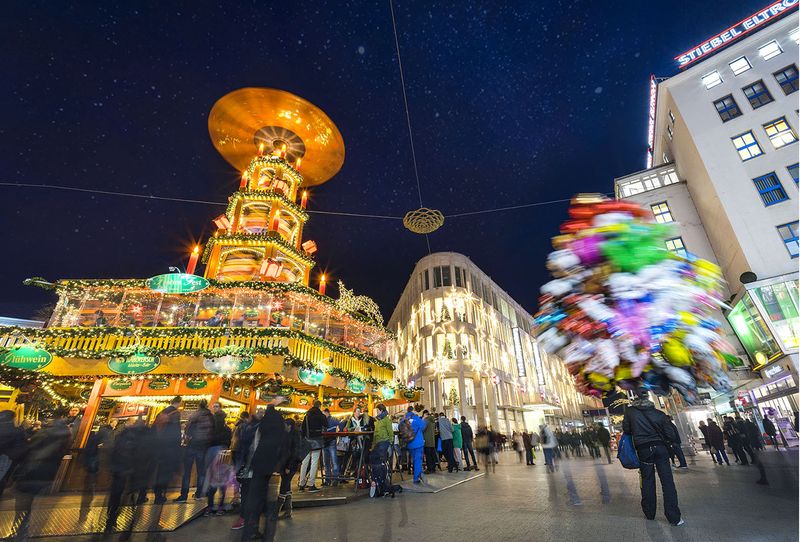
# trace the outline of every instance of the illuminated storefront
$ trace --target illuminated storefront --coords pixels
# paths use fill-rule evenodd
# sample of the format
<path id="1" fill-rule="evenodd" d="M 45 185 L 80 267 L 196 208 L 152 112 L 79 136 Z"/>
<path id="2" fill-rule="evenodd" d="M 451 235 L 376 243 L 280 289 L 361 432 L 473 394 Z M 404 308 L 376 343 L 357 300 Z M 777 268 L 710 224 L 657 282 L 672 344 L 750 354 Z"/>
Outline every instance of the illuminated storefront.
<path id="1" fill-rule="evenodd" d="M 800 302 L 798 298 L 798 280 L 796 275 L 786 275 L 747 284 L 746 289 L 727 316 L 728 320 L 752 361 L 754 369 L 762 378 L 750 386 L 749 395 L 755 402 L 755 408 L 760 418 L 769 417 L 778 428 L 789 445 L 798 445 L 797 436 L 792 428 L 796 423 L 798 408 L 798 347 L 800 343 Z"/>

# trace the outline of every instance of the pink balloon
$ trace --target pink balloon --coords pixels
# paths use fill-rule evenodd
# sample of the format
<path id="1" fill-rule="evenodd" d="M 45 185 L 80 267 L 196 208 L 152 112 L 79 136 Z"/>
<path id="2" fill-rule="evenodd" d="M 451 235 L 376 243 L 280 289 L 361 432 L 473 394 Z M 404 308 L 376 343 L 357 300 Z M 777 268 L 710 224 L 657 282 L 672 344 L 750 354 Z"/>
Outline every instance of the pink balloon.
<path id="1" fill-rule="evenodd" d="M 583 264 L 588 265 L 592 265 L 597 263 L 601 260 L 602 256 L 600 249 L 600 245 L 604 238 L 598 234 L 576 239 L 570 243 L 570 248 L 580 259 Z"/>

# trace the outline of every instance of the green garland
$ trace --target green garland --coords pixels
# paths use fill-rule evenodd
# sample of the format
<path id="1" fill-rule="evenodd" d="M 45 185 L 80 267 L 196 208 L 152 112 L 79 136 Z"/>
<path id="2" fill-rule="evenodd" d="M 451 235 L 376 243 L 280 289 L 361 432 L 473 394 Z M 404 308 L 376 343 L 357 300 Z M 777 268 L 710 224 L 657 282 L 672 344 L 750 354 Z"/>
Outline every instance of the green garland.
<path id="1" fill-rule="evenodd" d="M 305 341 L 317 346 L 358 359 L 368 364 L 372 364 L 385 369 L 396 370 L 394 365 L 365 353 L 339 345 L 295 330 L 284 328 L 238 328 L 216 327 L 178 327 L 146 328 L 115 327 L 59 328 L 34 329 L 10 326 L 0 326 L 0 335 L 15 333 L 23 335 L 35 341 L 50 338 L 93 338 L 109 335 L 123 335 L 134 336 L 134 331 L 140 338 L 167 338 L 183 336 L 198 336 L 202 338 L 237 337 L 253 337 L 258 338 L 271 337 L 295 339 Z M 53 354 L 63 357 L 78 357 L 92 359 L 129 355 L 129 347 L 101 350 L 82 350 L 61 348 L 48 345 L 47 350 Z M 192 348 L 171 348 L 169 349 L 155 349 L 155 354 L 169 356 L 182 355 L 219 357 L 210 355 L 216 349 Z M 276 348 L 259 347 L 254 349 L 255 353 L 285 355 L 281 347 Z M 143 354 L 146 347 L 138 347 Z"/>
<path id="2" fill-rule="evenodd" d="M 259 243 L 272 243 L 277 245 L 286 251 L 292 254 L 309 265 L 315 265 L 315 261 L 311 257 L 300 251 L 294 246 L 287 241 L 276 231 L 271 231 L 261 234 L 236 233 L 232 234 L 224 234 L 210 237 L 206 244 L 202 257 L 202 263 L 207 263 L 214 245 L 217 243 L 223 243 L 227 241 L 253 241 Z"/>
<path id="3" fill-rule="evenodd" d="M 241 199 L 248 199 L 252 201 L 266 201 L 277 200 L 287 207 L 305 222 L 310 218 L 310 215 L 300 206 L 281 193 L 266 191 L 237 191 L 230 196 L 228 205 L 225 214 L 230 220 L 238 200 Z"/>
<path id="4" fill-rule="evenodd" d="M 246 281 L 222 281 L 215 279 L 208 279 L 209 287 L 206 291 L 210 289 L 247 289 L 276 294 L 287 293 L 295 293 L 309 296 L 334 308 L 341 310 L 336 300 L 321 294 L 316 290 L 301 283 Z M 147 279 L 61 279 L 49 288 L 40 285 L 37 281 L 41 280 L 48 284 L 45 279 L 36 277 L 22 281 L 27 285 L 35 285 L 48 289 L 55 289 L 59 295 L 68 294 L 78 294 L 89 288 L 122 289 L 147 289 Z M 350 311 L 345 311 L 348 315 L 362 323 L 380 329 L 391 339 L 395 338 L 394 333 L 382 326 L 377 326 L 372 319 L 358 312 Z"/>

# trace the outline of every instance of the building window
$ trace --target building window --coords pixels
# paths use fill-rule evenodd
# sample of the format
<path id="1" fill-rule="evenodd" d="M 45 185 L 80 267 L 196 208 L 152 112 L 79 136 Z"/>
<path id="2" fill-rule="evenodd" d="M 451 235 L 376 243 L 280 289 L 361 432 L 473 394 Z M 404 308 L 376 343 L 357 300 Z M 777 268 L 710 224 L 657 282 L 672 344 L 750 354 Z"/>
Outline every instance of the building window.
<path id="1" fill-rule="evenodd" d="M 732 95 L 728 95 L 714 102 L 714 105 L 717 110 L 720 117 L 723 122 L 726 122 L 741 115 L 742 114 L 735 100 Z"/>
<path id="2" fill-rule="evenodd" d="M 773 74 L 776 80 L 785 94 L 788 95 L 798 90 L 798 68 L 794 65 L 790 65 L 778 71 Z"/>
<path id="3" fill-rule="evenodd" d="M 452 286 L 452 279 L 451 270 L 450 266 L 442 266 L 442 282 L 444 287 Z"/>
<path id="4" fill-rule="evenodd" d="M 789 34 L 790 39 L 794 41 L 799 44 L 800 44 L 800 28 L 794 28 Z"/>
<path id="5" fill-rule="evenodd" d="M 681 237 L 677 237 L 675 238 L 666 240 L 666 248 L 670 251 L 675 253 L 683 257 L 687 257 L 688 253 L 685 248 L 683 241 Z"/>
<path id="6" fill-rule="evenodd" d="M 794 221 L 794 222 L 778 226 L 777 229 L 788 251 L 792 258 L 797 258 L 800 251 L 800 247 L 798 233 L 798 221 Z"/>
<path id="7" fill-rule="evenodd" d="M 798 179 L 798 173 L 799 175 L 798 168 L 799 165 L 800 164 L 797 163 L 787 166 L 787 170 L 794 181 L 797 185 L 800 181 Z"/>
<path id="8" fill-rule="evenodd" d="M 669 156 L 668 156 L 666 152 L 662 153 L 662 163 L 665 164 L 670 162 Z"/>
<path id="9" fill-rule="evenodd" d="M 746 161 L 763 154 L 763 151 L 759 145 L 752 132 L 753 131 L 749 131 L 732 138 L 732 141 L 742 161 Z"/>
<path id="10" fill-rule="evenodd" d="M 663 202 L 655 204 L 651 204 L 651 209 L 657 223 L 668 223 L 674 221 L 669 208 L 667 202 Z"/>
<path id="11" fill-rule="evenodd" d="M 780 46 L 777 41 L 773 40 L 762 46 L 758 50 L 760 55 L 764 60 L 768 60 L 775 57 L 783 52 Z"/>
<path id="12" fill-rule="evenodd" d="M 764 128 L 770 140 L 775 148 L 777 149 L 797 141 L 797 136 L 785 120 L 785 116 L 763 125 Z"/>
<path id="13" fill-rule="evenodd" d="M 424 282 L 424 290 L 426 290 L 430 289 L 430 284 L 429 271 L 430 270 L 426 269 L 423 274 Z"/>
<path id="14" fill-rule="evenodd" d="M 675 117 L 672 111 L 670 110 L 668 110 L 668 115 L 671 122 L 673 125 L 675 122 Z"/>
<path id="15" fill-rule="evenodd" d="M 442 286 L 442 278 L 441 267 L 435 267 L 433 268 L 434 288 L 437 288 Z"/>
<path id="16" fill-rule="evenodd" d="M 673 133 L 672 127 L 671 126 L 667 126 L 667 131 L 669 139 L 672 140 L 674 136 Z"/>
<path id="17" fill-rule="evenodd" d="M 722 83 L 723 82 L 720 75 L 716 70 L 703 76 L 701 80 L 706 89 L 710 89 Z"/>
<path id="18" fill-rule="evenodd" d="M 733 73 L 737 76 L 751 69 L 752 67 L 748 60 L 745 56 L 743 56 L 729 63 L 729 65 Z"/>
<path id="19" fill-rule="evenodd" d="M 757 178 L 753 179 L 756 188 L 765 206 L 770 206 L 789 199 L 775 172 L 772 172 Z"/>
<path id="20" fill-rule="evenodd" d="M 756 109 L 773 101 L 773 98 L 763 82 L 763 80 L 759 80 L 752 84 L 743 88 L 743 92 L 748 99 L 753 109 Z"/>
<path id="21" fill-rule="evenodd" d="M 464 284 L 462 274 L 462 269 L 456 265 L 455 270 L 455 283 L 456 287 L 464 287 Z"/>

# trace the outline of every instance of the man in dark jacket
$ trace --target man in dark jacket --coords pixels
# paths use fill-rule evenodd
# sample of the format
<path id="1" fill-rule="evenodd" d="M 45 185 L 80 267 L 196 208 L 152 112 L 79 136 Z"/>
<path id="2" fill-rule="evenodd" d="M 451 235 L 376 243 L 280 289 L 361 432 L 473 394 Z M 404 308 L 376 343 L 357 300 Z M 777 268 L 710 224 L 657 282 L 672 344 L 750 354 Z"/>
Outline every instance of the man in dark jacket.
<path id="1" fill-rule="evenodd" d="M 653 403 L 647 399 L 647 392 L 642 390 L 626 409 L 623 421 L 623 432 L 631 436 L 640 461 L 640 469 L 642 508 L 647 519 L 654 519 L 656 514 L 656 493 L 655 472 L 657 471 L 662 486 L 665 516 L 672 525 L 684 525 L 678 503 L 678 498 L 669 461 L 669 435 L 672 429 L 666 414 L 654 408 Z"/>
<path id="2" fill-rule="evenodd" d="M 124 495 L 128 495 L 127 503 L 131 503 L 135 498 L 138 505 L 146 485 L 147 476 L 146 471 L 149 467 L 146 457 L 148 447 L 152 446 L 148 437 L 148 428 L 143 420 L 139 420 L 132 425 L 124 428 L 114 441 L 110 459 L 110 469 L 112 478 L 107 510 L 106 531 L 113 532 L 117 526 L 117 519 Z"/>
<path id="3" fill-rule="evenodd" d="M 20 460 L 24 457 L 27 450 L 27 441 L 23 429 L 15 425 L 14 421 L 15 415 L 11 410 L 0 411 L 0 497 L 1 497 L 6 484 L 13 474 L 15 468 Z"/>
<path id="4" fill-rule="evenodd" d="M 779 448 L 778 442 L 776 438 L 777 432 L 776 428 L 772 421 L 768 417 L 764 417 L 763 422 L 764 429 L 765 433 L 769 436 L 772 443 L 775 447 L 777 451 Z"/>
<path id="5" fill-rule="evenodd" d="M 269 405 L 262 420 L 259 424 L 257 444 L 251 459 L 251 466 L 253 470 L 252 478 L 249 486 L 244 513 L 245 525 L 242 531 L 241 541 L 249 541 L 256 533 L 259 525 L 261 513 L 265 514 L 267 521 L 263 540 L 272 541 L 275 535 L 275 522 L 273 518 L 273 509 L 277 501 L 278 480 L 272 474 L 281 470 L 288 456 L 288 435 L 283 418 L 273 405 Z"/>
<path id="6" fill-rule="evenodd" d="M 466 420 L 465 416 L 461 416 L 462 444 L 462 454 L 466 463 L 466 470 L 479 470 L 476 458 L 473 444 L 474 440 L 474 434 L 472 429 Z M 472 459 L 472 466 L 470 466 L 470 455 Z"/>
<path id="7" fill-rule="evenodd" d="M 329 486 L 334 486 L 338 485 L 339 475 L 339 467 L 337 453 L 337 439 L 334 435 L 333 437 L 325 437 L 323 440 L 323 458 L 325 477 L 324 485 Z M 330 414 L 330 410 L 326 408 L 323 413 L 326 418 L 325 432 L 334 433 L 338 431 L 339 420 Z"/>
<path id="8" fill-rule="evenodd" d="M 743 420 L 743 426 L 751 447 L 754 450 L 764 450 L 764 442 L 758 427 L 750 418 Z"/>
<path id="9" fill-rule="evenodd" d="M 671 416 L 668 416 L 670 432 L 666 434 L 670 440 L 670 452 L 671 450 L 670 458 L 672 462 L 673 456 L 676 456 L 679 462 L 678 468 L 683 469 L 687 469 L 688 467 L 686 461 L 685 456 L 681 447 L 681 438 L 678 429 Z"/>
<path id="10" fill-rule="evenodd" d="M 740 435 L 741 446 L 742 450 L 748 454 L 752 463 L 756 463 L 754 448 L 751 444 L 751 441 L 748 429 L 747 424 L 738 413 L 735 416 L 734 423 Z M 758 433 L 758 429 L 756 428 L 756 434 Z"/>
<path id="11" fill-rule="evenodd" d="M 182 402 L 181 396 L 176 396 L 167 407 L 158 414 L 153 425 L 154 434 L 153 436 L 154 446 L 153 450 L 156 462 L 156 473 L 154 486 L 155 504 L 161 504 L 166 502 L 166 489 L 177 468 L 180 457 L 180 443 L 181 439 L 180 412 L 179 408 Z"/>
<path id="12" fill-rule="evenodd" d="M 35 497 L 44 492 L 52 485 L 64 455 L 68 453 L 72 439 L 70 431 L 63 417 L 55 420 L 47 427 L 36 433 L 31 439 L 28 452 L 15 474 L 17 495 L 15 504 L 16 516 L 12 525 L 17 524 L 16 540 L 27 540 L 28 529 L 32 507 Z"/>
<path id="13" fill-rule="evenodd" d="M 602 423 L 597 423 L 596 427 L 596 431 L 597 439 L 600 444 L 604 448 L 608 463 L 610 464 L 612 461 L 610 456 L 609 445 L 611 437 L 610 433 L 606 427 Z"/>
<path id="14" fill-rule="evenodd" d="M 436 427 L 436 423 L 434 419 L 426 409 L 423 412 L 422 420 L 426 423 L 423 432 L 424 451 L 426 466 L 426 474 L 432 474 L 435 472 L 438 465 L 438 455 L 436 449 L 436 439 L 435 435 Z"/>
<path id="15" fill-rule="evenodd" d="M 708 425 L 706 430 L 708 443 L 717 464 L 722 465 L 723 459 L 726 465 L 730 466 L 729 460 L 725 450 L 724 437 L 721 429 L 713 419 L 707 419 Z"/>
<path id="16" fill-rule="evenodd" d="M 309 492 L 316 492 L 320 490 L 315 484 L 319 462 L 324 444 L 322 436 L 322 432 L 327 428 L 328 418 L 321 412 L 321 401 L 315 400 L 312 407 L 306 413 L 300 429 L 303 437 L 311 443 L 311 450 L 303 460 L 300 469 L 298 488 L 301 492 L 305 489 L 307 481 L 310 483 Z"/>
<path id="17" fill-rule="evenodd" d="M 202 498 L 201 494 L 204 483 L 206 467 L 205 459 L 206 453 L 211 443 L 214 424 L 213 416 L 207 407 L 208 403 L 205 399 L 201 399 L 197 411 L 190 416 L 185 430 L 186 442 L 184 449 L 182 486 L 180 495 L 174 501 L 179 502 L 186 502 L 188 495 L 193 464 L 195 465 L 197 474 L 197 488 L 194 496 L 197 500 Z"/>
<path id="18" fill-rule="evenodd" d="M 742 447 L 743 441 L 743 437 L 733 419 L 727 416 L 723 417 L 723 425 L 722 429 L 726 439 L 733 452 L 736 461 L 743 466 L 748 466 L 749 464 L 747 457 Z"/>

